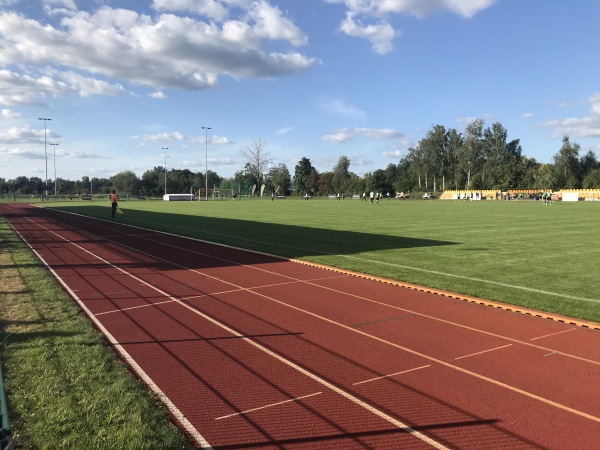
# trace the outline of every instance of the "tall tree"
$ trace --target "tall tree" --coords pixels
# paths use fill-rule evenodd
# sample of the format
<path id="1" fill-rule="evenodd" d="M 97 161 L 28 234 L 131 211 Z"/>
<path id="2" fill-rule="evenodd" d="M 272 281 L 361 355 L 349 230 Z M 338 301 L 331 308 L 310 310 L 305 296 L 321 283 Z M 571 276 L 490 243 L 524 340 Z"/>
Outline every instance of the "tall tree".
<path id="1" fill-rule="evenodd" d="M 517 182 L 519 165 L 521 154 L 521 149 L 518 139 L 507 143 L 508 132 L 500 123 L 496 122 L 484 131 L 484 146 L 485 162 L 483 166 L 481 185 L 483 188 L 494 189 L 505 189 L 515 187 Z"/>
<path id="2" fill-rule="evenodd" d="M 595 154 L 590 150 L 587 154 L 581 157 L 579 166 L 582 180 L 592 171 L 596 169 L 600 169 L 600 163 L 597 158 Z"/>
<path id="3" fill-rule="evenodd" d="M 249 145 L 240 150 L 241 156 L 247 161 L 246 164 L 248 171 L 254 178 L 258 187 L 260 186 L 263 176 L 266 172 L 267 168 L 271 162 L 270 154 L 266 150 L 266 143 L 260 138 Z"/>
<path id="4" fill-rule="evenodd" d="M 316 195 L 317 192 L 318 194 L 319 188 L 319 182 L 320 176 L 317 170 L 313 167 L 311 170 L 310 174 L 308 179 L 306 188 L 312 195 Z"/>
<path id="5" fill-rule="evenodd" d="M 419 142 L 419 146 L 423 152 L 425 160 L 426 174 L 426 189 L 428 189 L 427 185 L 431 180 L 434 191 L 437 191 L 437 180 L 441 181 L 444 188 L 450 159 L 448 153 L 449 148 L 448 133 L 443 125 L 435 125 L 432 129 L 428 131 L 425 137 Z"/>
<path id="6" fill-rule="evenodd" d="M 579 157 L 580 145 L 575 143 L 573 145 L 570 141 L 568 136 L 563 136 L 562 145 L 558 153 L 554 157 L 554 168 L 557 185 L 563 188 L 575 188 L 580 187 L 579 174 L 580 174 Z"/>
<path id="7" fill-rule="evenodd" d="M 474 187 L 472 180 L 476 174 L 480 171 L 483 164 L 483 133 L 484 121 L 481 119 L 477 119 L 467 125 L 465 131 L 465 135 L 462 146 L 457 151 L 457 162 L 458 166 L 466 176 L 466 183 L 465 188 L 469 189 Z"/>
<path id="8" fill-rule="evenodd" d="M 267 186 L 277 192 L 277 195 L 287 195 L 288 192 L 291 186 L 291 176 L 289 170 L 285 164 L 282 163 L 277 166 L 272 168 L 269 172 L 268 178 L 271 186 Z"/>
<path id="9" fill-rule="evenodd" d="M 126 193 L 136 195 L 139 193 L 140 182 L 138 178 L 134 172 L 130 171 L 124 171 L 120 172 L 113 176 L 111 180 L 114 188 L 120 193 Z"/>
<path id="10" fill-rule="evenodd" d="M 297 164 L 295 167 L 293 183 L 294 185 L 294 190 L 297 195 L 302 195 L 306 192 L 312 190 L 308 185 L 309 179 L 313 170 L 313 167 L 309 158 L 303 157 Z"/>
<path id="11" fill-rule="evenodd" d="M 319 181 L 319 191 L 321 195 L 327 195 L 335 192 L 333 184 L 333 172 L 325 172 L 320 174 Z"/>
<path id="12" fill-rule="evenodd" d="M 350 173 L 349 169 L 350 165 L 350 159 L 346 156 L 340 156 L 337 163 L 333 169 L 333 175 L 332 182 L 335 192 L 342 193 L 346 193 L 349 187 Z"/>
<path id="13" fill-rule="evenodd" d="M 534 179 L 534 183 L 535 183 L 532 187 L 541 191 L 545 191 L 549 189 L 553 189 L 557 187 L 556 182 L 555 174 L 553 170 L 553 166 L 549 164 L 541 164 L 535 169 Z"/>

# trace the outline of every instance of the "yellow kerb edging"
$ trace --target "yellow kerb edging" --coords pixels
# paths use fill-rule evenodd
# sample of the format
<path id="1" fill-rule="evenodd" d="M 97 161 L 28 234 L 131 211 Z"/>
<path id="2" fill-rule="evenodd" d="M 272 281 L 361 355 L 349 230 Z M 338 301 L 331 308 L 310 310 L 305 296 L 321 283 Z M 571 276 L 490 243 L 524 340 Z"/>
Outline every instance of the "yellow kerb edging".
<path id="1" fill-rule="evenodd" d="M 343 274 L 366 279 L 405 288 L 447 297 L 452 299 L 465 301 L 508 311 L 546 319 L 581 327 L 600 331 L 600 323 L 571 318 L 536 310 L 484 299 L 454 293 L 390 279 L 370 275 L 325 265 L 297 259 L 288 259 L 292 262 L 318 268 Z"/>

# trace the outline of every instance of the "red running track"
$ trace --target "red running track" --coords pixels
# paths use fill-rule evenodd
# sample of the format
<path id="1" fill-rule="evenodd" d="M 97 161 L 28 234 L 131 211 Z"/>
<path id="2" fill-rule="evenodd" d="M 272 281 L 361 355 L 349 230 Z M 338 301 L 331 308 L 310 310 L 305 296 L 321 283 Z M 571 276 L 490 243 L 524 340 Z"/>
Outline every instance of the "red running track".
<path id="1" fill-rule="evenodd" d="M 0 210 L 98 327 L 116 352 L 129 363 L 136 374 L 164 401 L 173 418 L 198 447 L 227 448 L 371 448 L 600 449 L 600 331 L 516 313 L 277 258 L 119 224 L 34 207 L 3 204 Z"/>

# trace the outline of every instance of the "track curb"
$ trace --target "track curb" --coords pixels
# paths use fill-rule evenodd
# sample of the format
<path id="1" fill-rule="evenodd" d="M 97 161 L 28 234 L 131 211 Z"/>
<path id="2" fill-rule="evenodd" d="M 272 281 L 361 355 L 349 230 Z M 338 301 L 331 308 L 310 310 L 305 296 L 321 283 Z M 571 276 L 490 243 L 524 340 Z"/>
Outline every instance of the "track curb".
<path id="1" fill-rule="evenodd" d="M 600 323 L 572 318 L 537 310 L 480 298 L 455 293 L 451 292 L 385 278 L 325 265 L 308 261 L 297 259 L 287 259 L 288 261 L 299 264 L 306 265 L 355 277 L 392 285 L 404 288 L 437 295 L 451 299 L 464 301 L 507 311 L 531 316 L 563 323 L 583 328 L 600 331 Z"/>

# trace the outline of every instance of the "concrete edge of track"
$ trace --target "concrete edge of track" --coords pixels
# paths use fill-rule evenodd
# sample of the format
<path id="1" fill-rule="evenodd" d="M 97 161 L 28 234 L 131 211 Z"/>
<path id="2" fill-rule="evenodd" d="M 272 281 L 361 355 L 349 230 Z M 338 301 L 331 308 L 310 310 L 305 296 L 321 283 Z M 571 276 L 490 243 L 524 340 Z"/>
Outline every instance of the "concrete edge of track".
<path id="1" fill-rule="evenodd" d="M 128 227 L 146 230 L 173 236 L 183 237 L 208 244 L 261 255 L 273 258 L 314 267 L 347 275 L 375 281 L 432 294 L 452 299 L 470 302 L 503 310 L 559 322 L 593 330 L 600 331 L 600 323 L 560 315 L 500 302 L 484 299 L 423 286 L 348 270 L 322 264 L 294 258 L 289 258 L 260 251 L 242 248 L 231 245 L 185 236 L 177 235 L 173 233 L 145 228 L 140 226 L 123 223 L 118 224 Z M 76 213 L 57 210 L 63 213 L 115 223 L 105 219 L 101 219 Z M 43 206 L 31 205 L 41 207 Z"/>

